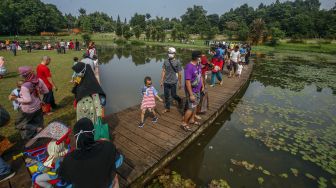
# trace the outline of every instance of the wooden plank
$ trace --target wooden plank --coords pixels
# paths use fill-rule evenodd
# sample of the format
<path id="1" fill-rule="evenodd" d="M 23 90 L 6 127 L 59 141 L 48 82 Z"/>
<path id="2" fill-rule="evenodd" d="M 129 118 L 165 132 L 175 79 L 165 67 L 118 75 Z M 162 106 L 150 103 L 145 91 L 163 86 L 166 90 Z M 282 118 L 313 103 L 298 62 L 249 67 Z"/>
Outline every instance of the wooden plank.
<path id="1" fill-rule="evenodd" d="M 10 184 L 12 188 L 24 188 L 31 187 L 32 182 L 31 181 L 31 177 L 29 173 L 27 167 L 26 169 L 25 163 L 23 158 L 20 158 L 16 160 L 11 162 L 11 165 L 12 169 L 16 171 L 16 175 L 12 178 L 10 180 Z"/>
<path id="2" fill-rule="evenodd" d="M 146 140 L 136 135 L 128 130 L 124 128 L 120 128 L 119 131 L 123 133 L 116 134 L 115 139 L 119 141 L 125 141 L 124 137 L 125 139 L 126 137 L 129 141 L 131 138 L 131 142 L 133 143 L 139 147 L 143 148 L 146 151 L 152 156 L 156 159 L 160 159 L 160 157 L 168 152 L 168 151 Z"/>
<path id="3" fill-rule="evenodd" d="M 10 184 L 9 180 L 5 181 L 0 183 L 0 188 L 10 188 Z"/>

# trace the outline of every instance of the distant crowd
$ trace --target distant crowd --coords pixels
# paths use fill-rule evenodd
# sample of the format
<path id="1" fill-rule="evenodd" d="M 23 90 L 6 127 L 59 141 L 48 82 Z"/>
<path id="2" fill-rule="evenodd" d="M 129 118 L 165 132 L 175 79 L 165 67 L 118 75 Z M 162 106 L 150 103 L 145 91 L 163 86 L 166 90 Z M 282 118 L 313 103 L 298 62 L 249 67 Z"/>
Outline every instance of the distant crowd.
<path id="1" fill-rule="evenodd" d="M 52 50 L 56 49 L 58 54 L 65 53 L 66 53 L 66 50 L 73 50 L 80 51 L 81 49 L 80 45 L 81 46 L 80 42 L 76 39 L 77 40 L 72 40 L 66 41 L 63 39 L 57 41 L 53 43 L 48 41 L 48 42 L 41 43 L 43 42 L 32 42 L 28 39 L 21 43 L 20 41 L 16 40 L 11 41 L 7 39 L 8 40 L 2 41 L 0 41 L 0 50 L 5 50 L 12 51 L 14 56 L 16 56 L 17 52 L 18 51 L 25 50 L 29 53 L 33 50 Z M 82 44 L 83 47 L 86 44 Z"/>

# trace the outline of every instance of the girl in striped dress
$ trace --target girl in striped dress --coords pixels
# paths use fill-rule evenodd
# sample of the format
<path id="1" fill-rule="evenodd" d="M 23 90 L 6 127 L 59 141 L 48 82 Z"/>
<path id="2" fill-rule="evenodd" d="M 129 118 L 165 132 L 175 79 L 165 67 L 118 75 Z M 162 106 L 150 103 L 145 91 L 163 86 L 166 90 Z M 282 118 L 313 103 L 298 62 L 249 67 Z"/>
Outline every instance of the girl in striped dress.
<path id="1" fill-rule="evenodd" d="M 158 94 L 157 90 L 152 86 L 152 84 L 151 77 L 146 76 L 144 80 L 145 85 L 142 90 L 143 100 L 142 98 L 141 109 L 141 121 L 139 125 L 139 128 L 143 128 L 144 124 L 144 117 L 147 110 L 150 112 L 152 112 L 154 117 L 153 116 L 152 122 L 155 123 L 156 123 L 158 119 L 156 114 L 155 111 L 155 105 L 156 107 L 155 100 L 155 96 L 160 102 L 164 102 L 163 101 Z"/>

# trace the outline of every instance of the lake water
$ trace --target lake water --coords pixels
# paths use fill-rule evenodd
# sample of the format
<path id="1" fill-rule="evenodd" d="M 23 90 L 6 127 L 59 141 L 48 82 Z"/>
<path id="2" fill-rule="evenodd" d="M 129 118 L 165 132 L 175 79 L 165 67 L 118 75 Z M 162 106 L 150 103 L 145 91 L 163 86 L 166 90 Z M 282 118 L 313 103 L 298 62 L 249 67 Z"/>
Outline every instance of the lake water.
<path id="1" fill-rule="evenodd" d="M 276 53 L 258 56 L 254 59 L 255 63 L 252 78 L 248 86 L 235 101 L 204 133 L 173 161 L 167 167 L 181 175 L 185 179 L 189 178 L 200 187 L 206 187 L 211 180 L 226 180 L 231 187 L 326 187 L 336 186 L 336 122 L 336 61 L 333 56 L 317 55 L 306 53 L 295 54 Z M 166 49 L 162 48 L 101 48 L 101 74 L 103 87 L 108 96 L 107 113 L 116 112 L 139 103 L 141 96 L 139 91 L 143 83 L 144 76 L 151 75 L 155 84 L 159 89 L 160 72 Z M 183 63 L 187 63 L 191 52 L 187 50 L 179 50 L 180 58 Z"/>

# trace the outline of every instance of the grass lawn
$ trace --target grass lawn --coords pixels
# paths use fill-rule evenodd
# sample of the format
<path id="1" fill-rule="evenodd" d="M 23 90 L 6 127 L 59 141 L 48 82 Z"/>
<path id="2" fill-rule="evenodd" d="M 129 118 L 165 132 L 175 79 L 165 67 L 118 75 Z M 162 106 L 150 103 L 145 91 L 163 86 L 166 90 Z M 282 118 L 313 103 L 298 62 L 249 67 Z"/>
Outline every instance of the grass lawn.
<path id="1" fill-rule="evenodd" d="M 73 61 L 74 56 L 81 57 L 83 52 L 73 51 L 67 51 L 67 54 L 57 54 L 56 51 L 34 51 L 30 54 L 23 51 L 18 51 L 18 55 L 14 58 L 13 54 L 8 51 L 0 51 L 0 56 L 4 56 L 6 60 L 6 66 L 8 73 L 6 77 L 0 80 L 0 104 L 6 108 L 10 112 L 11 118 L 11 122 L 6 126 L 0 128 L 0 135 L 8 137 L 13 141 L 17 140 L 19 136 L 18 132 L 14 129 L 14 121 L 16 113 L 13 109 L 11 101 L 8 100 L 8 96 L 12 90 L 16 88 L 16 81 L 21 79 L 17 72 L 17 67 L 26 65 L 34 67 L 34 70 L 36 70 L 36 66 L 40 63 L 42 55 L 47 55 L 51 57 L 51 64 L 48 66 L 51 70 L 53 78 L 59 90 L 54 92 L 56 101 L 56 103 L 60 105 L 60 109 L 51 115 L 45 117 L 45 124 L 51 121 L 56 120 L 61 120 L 68 124 L 73 124 L 75 119 L 75 112 L 72 105 L 73 103 L 73 95 L 71 92 L 72 87 L 72 83 L 69 82 L 71 78 L 72 72 L 71 68 Z"/>

